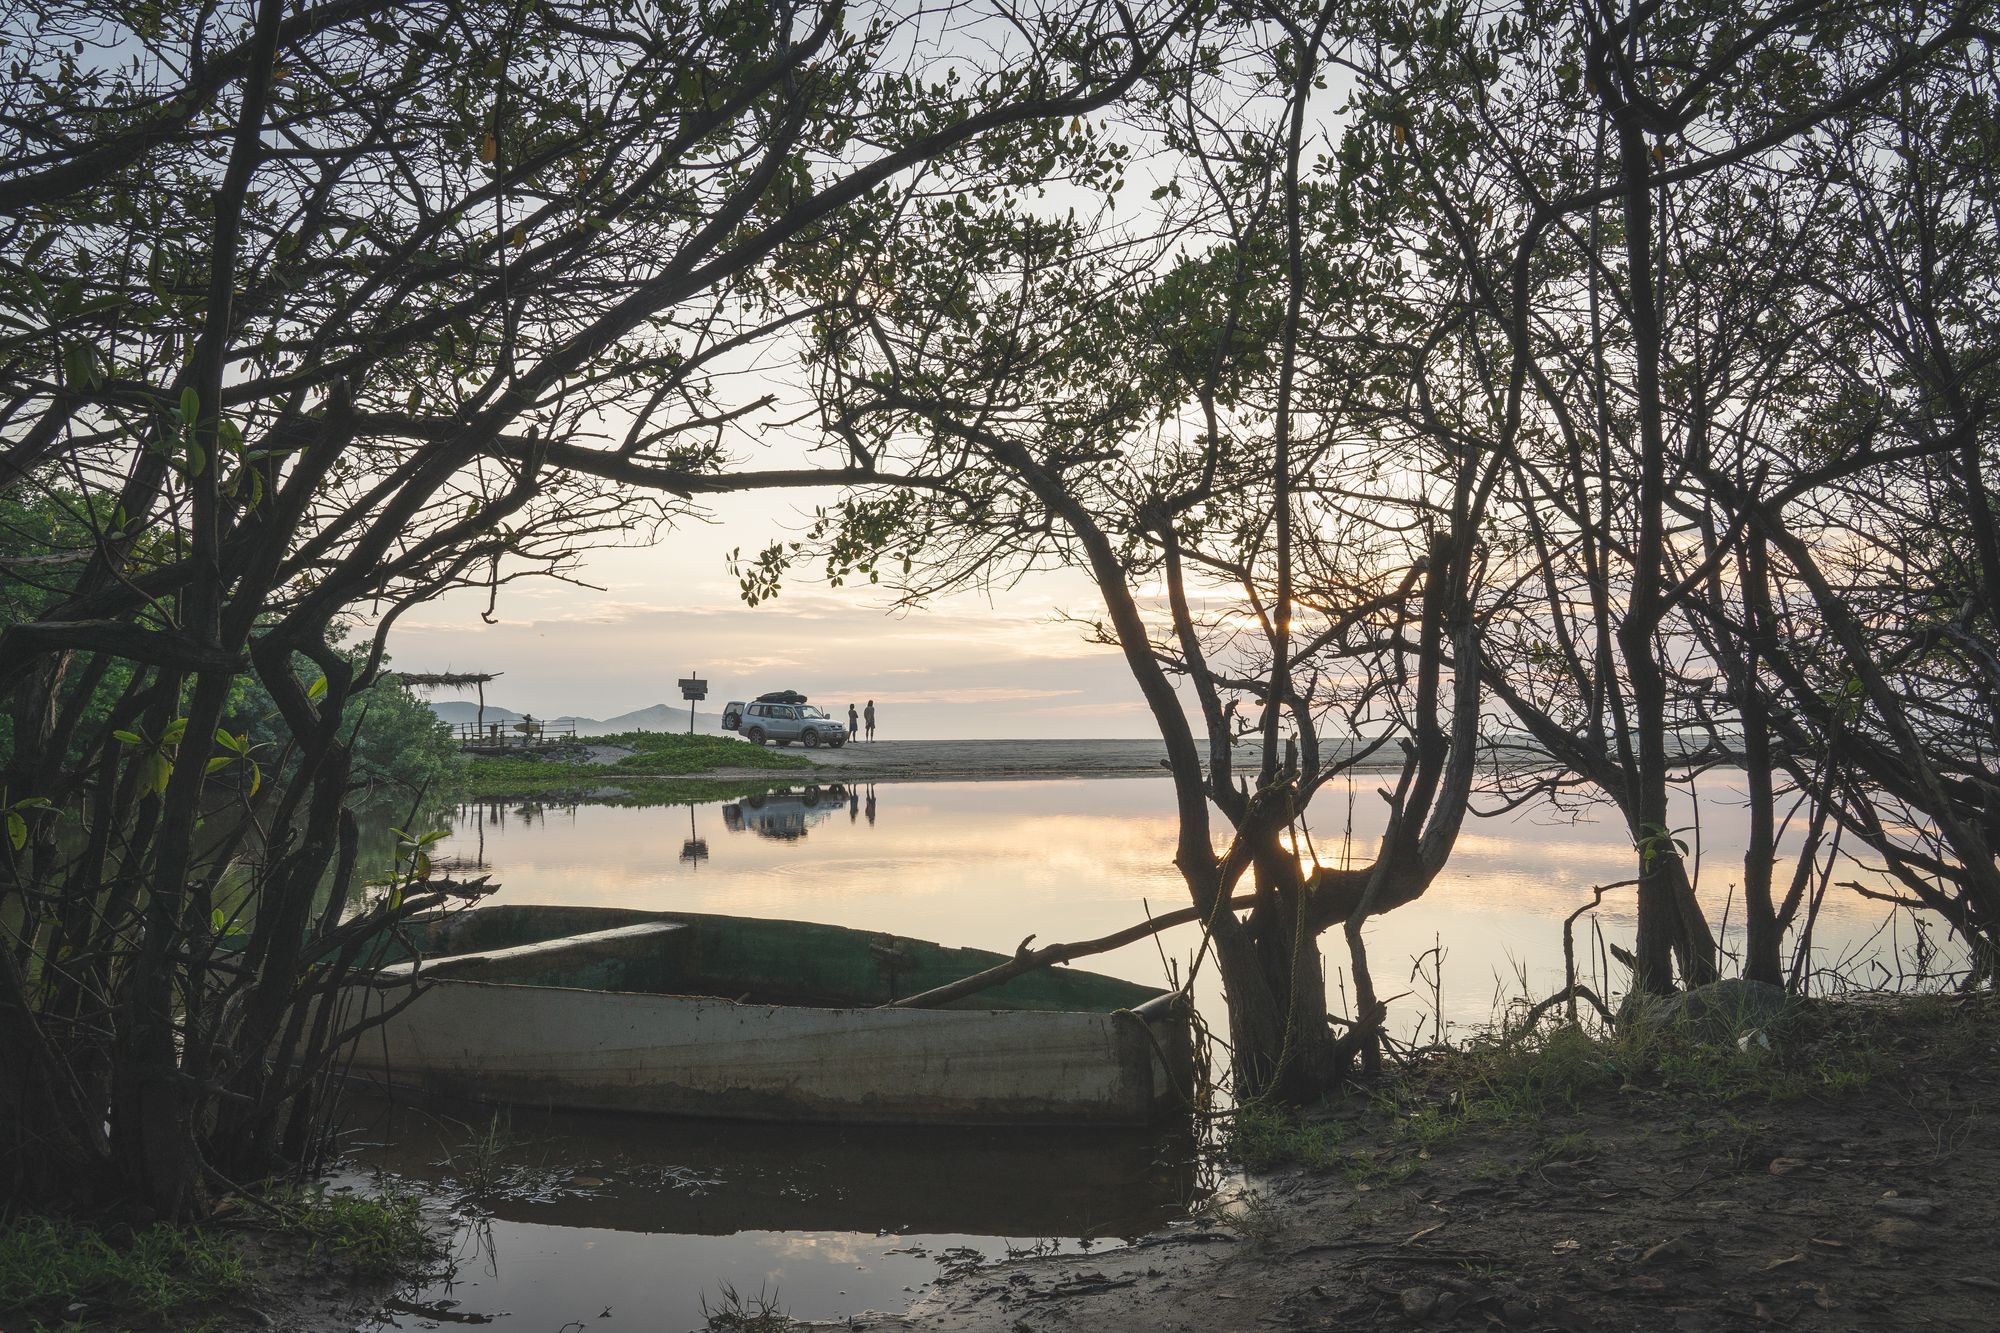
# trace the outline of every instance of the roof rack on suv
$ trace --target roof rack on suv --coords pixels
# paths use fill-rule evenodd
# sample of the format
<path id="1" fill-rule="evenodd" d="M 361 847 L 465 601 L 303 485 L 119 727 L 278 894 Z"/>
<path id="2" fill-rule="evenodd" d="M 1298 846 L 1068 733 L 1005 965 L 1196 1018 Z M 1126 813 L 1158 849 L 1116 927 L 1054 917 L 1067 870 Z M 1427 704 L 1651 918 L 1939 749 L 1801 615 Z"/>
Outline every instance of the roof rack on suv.
<path id="1" fill-rule="evenodd" d="M 808 702 L 807 696 L 791 689 L 766 693 L 756 696 L 755 702 L 798 704 Z"/>

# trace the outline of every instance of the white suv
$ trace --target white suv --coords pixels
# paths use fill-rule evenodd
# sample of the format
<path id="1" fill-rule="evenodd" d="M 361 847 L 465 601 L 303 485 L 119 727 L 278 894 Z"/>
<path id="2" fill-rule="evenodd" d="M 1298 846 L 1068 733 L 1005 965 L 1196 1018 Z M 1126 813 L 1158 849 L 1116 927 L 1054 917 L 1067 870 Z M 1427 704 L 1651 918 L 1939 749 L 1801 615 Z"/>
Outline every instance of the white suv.
<path id="1" fill-rule="evenodd" d="M 805 703 L 755 701 L 747 703 L 733 701 L 725 704 L 721 721 L 726 730 L 739 731 L 747 740 L 760 745 L 768 740 L 782 746 L 796 741 L 809 749 L 824 745 L 839 748 L 847 741 L 846 727 L 819 707 Z"/>

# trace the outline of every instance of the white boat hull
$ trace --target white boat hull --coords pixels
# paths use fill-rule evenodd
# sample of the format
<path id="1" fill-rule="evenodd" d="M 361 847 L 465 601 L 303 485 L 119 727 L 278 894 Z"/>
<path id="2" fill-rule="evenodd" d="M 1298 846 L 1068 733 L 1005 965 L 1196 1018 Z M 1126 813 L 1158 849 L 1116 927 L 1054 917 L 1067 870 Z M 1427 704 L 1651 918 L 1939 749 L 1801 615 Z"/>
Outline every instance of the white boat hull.
<path id="1" fill-rule="evenodd" d="M 572 974 L 596 961 L 649 948 L 685 927 L 660 921 L 519 948 L 390 967 L 373 984 L 349 989 L 347 1022 L 380 1017 L 345 1052 L 349 1077 L 441 1095 L 532 1106 L 769 1121 L 981 1124 L 1140 1124 L 1184 1110 L 1193 1078 L 1188 1020 L 1172 996 L 1113 1011 L 852 1007 L 743 1003 L 721 998 L 469 979 L 476 976 L 522 976 L 537 965 Z"/>

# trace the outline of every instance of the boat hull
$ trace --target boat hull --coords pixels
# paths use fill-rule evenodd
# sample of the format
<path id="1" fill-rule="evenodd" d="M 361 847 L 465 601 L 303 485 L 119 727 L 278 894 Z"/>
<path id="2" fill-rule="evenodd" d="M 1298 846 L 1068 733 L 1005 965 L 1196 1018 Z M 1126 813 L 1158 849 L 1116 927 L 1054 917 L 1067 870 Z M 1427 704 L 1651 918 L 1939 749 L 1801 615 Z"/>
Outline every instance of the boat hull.
<path id="1" fill-rule="evenodd" d="M 698 929 L 693 918 L 653 921 L 481 955 L 389 967 L 373 984 L 348 991 L 349 1019 L 379 1019 L 347 1051 L 350 1077 L 447 1096 L 543 1107 L 766 1121 L 901 1124 L 1145 1124 L 1186 1109 L 1192 1085 L 1191 1039 L 1186 1009 L 1172 994 L 1102 1012 L 1022 1009 L 847 1007 L 741 1002 L 723 998 L 548 983 L 548 976 L 609 976 L 638 957 L 659 957 Z"/>
<path id="2" fill-rule="evenodd" d="M 535 1106 L 771 1121 L 983 1124 L 1146 1123 L 1173 1110 L 1177 1096 L 1170 1070 L 1157 1052 L 1177 1040 L 1171 1023 L 1162 1034 L 1137 1015 L 892 1009 L 849 1010 L 739 1004 L 713 999 L 442 981 L 355 1044 L 350 1073 L 365 1079 L 439 1094 Z"/>

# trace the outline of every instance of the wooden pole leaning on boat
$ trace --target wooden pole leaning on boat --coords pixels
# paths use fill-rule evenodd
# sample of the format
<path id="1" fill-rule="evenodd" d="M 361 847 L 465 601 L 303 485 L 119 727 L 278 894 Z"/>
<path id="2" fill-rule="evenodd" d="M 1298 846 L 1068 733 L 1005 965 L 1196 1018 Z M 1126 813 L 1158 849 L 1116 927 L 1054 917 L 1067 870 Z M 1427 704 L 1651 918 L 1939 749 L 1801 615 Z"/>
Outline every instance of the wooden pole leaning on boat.
<path id="1" fill-rule="evenodd" d="M 1200 908 L 1191 906 L 1170 912 L 1094 940 L 1052 945 L 1033 950 L 1028 947 L 1034 938 L 1033 934 L 1024 939 L 1011 960 L 970 976 L 878 1007 L 936 1007 L 992 987 L 1034 970 L 1109 951 L 1178 925 L 1198 921 L 1203 914 Z M 1247 910 L 1255 904 L 1252 893 L 1234 896 L 1228 904 L 1230 911 Z"/>

